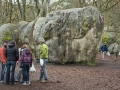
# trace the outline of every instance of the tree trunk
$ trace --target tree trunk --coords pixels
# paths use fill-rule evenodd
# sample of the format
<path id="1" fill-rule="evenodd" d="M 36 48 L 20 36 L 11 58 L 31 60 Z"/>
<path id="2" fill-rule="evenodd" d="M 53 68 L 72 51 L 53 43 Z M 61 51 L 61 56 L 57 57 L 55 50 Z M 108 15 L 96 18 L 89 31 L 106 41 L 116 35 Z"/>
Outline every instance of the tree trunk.
<path id="1" fill-rule="evenodd" d="M 0 16 L 0 27 L 2 24 L 2 0 L 0 0 L 0 13 L 1 11 Z"/>
<path id="2" fill-rule="evenodd" d="M 22 11 L 21 6 L 19 0 L 17 0 L 18 6 L 20 13 L 22 19 L 23 14 L 22 16 Z"/>
<path id="3" fill-rule="evenodd" d="M 45 17 L 48 12 L 49 14 L 49 8 L 50 0 L 44 0 L 38 1 L 40 0 L 34 0 L 37 11 L 36 17 Z"/>
<path id="4" fill-rule="evenodd" d="M 23 9 L 22 16 L 23 14 L 22 18 L 25 22 L 26 20 L 26 0 L 22 0 L 22 4 L 23 6 L 22 11 Z"/>
<path id="5" fill-rule="evenodd" d="M 12 21 L 12 0 L 10 0 L 10 24 Z"/>

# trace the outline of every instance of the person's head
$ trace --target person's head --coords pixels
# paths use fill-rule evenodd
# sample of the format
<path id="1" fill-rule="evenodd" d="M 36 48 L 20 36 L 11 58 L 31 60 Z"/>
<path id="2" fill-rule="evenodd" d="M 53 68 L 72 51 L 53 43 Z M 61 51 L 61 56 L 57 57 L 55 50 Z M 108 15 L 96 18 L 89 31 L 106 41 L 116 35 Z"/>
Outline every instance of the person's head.
<path id="1" fill-rule="evenodd" d="M 13 40 L 12 39 L 9 43 L 10 44 L 14 44 L 12 45 L 16 46 L 16 42 Z"/>
<path id="2" fill-rule="evenodd" d="M 24 49 L 27 50 L 31 51 L 30 52 L 31 54 L 32 52 L 29 47 L 28 45 L 24 45 Z"/>
<path id="3" fill-rule="evenodd" d="M 29 46 L 25 44 L 24 47 L 25 49 L 29 49 Z"/>
<path id="4" fill-rule="evenodd" d="M 5 46 L 3 47 L 7 47 L 7 46 L 9 42 L 8 41 L 4 41 L 3 45 Z"/>
<path id="5" fill-rule="evenodd" d="M 45 42 L 45 39 L 42 37 L 40 37 L 38 41 L 39 44 L 41 44 Z"/>
<path id="6" fill-rule="evenodd" d="M 22 45 L 22 47 L 25 47 L 25 45 L 28 45 L 27 42 L 24 42 Z"/>
<path id="7" fill-rule="evenodd" d="M 104 45 L 106 45 L 106 42 L 104 42 Z"/>

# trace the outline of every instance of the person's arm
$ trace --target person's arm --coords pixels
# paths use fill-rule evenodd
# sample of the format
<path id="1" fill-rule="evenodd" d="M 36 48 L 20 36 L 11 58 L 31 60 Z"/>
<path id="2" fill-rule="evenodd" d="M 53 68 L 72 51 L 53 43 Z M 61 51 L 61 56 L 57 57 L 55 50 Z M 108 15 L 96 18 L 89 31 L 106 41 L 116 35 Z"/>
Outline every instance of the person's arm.
<path id="1" fill-rule="evenodd" d="M 6 47 L 5 54 L 6 59 L 7 57 L 7 49 Z"/>
<path id="2" fill-rule="evenodd" d="M 101 52 L 103 48 L 103 44 L 100 48 L 100 50 Z"/>
<path id="3" fill-rule="evenodd" d="M 16 51 L 16 58 L 18 62 L 19 59 L 19 52 L 17 47 L 15 51 Z"/>
<path id="4" fill-rule="evenodd" d="M 21 53 L 20 62 L 20 67 L 22 67 L 23 60 L 24 56 L 23 52 Z"/>
<path id="5" fill-rule="evenodd" d="M 6 49 L 2 48 L 1 51 L 1 61 L 4 63 L 6 63 L 7 60 L 6 55 L 7 57 L 6 53 Z"/>

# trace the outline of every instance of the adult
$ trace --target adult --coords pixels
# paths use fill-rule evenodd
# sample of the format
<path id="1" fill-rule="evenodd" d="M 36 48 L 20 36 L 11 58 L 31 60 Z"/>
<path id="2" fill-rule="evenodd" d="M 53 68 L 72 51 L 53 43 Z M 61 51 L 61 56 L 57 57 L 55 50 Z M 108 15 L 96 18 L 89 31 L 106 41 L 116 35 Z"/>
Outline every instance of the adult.
<path id="1" fill-rule="evenodd" d="M 7 60 L 7 66 L 6 79 L 6 84 L 9 84 L 9 80 L 12 86 L 14 83 L 15 85 L 14 80 L 15 82 L 14 78 L 15 72 L 16 63 L 19 57 L 18 47 L 17 49 L 15 41 L 11 40 L 13 41 L 10 41 L 7 48 L 6 49 L 6 55 L 5 53 Z M 10 73 L 10 67 L 11 69 L 11 76 Z"/>
<path id="2" fill-rule="evenodd" d="M 106 42 L 104 42 L 104 43 L 100 48 L 103 61 L 105 57 L 105 53 L 109 52 L 108 51 L 108 45 L 107 47 Z"/>
<path id="3" fill-rule="evenodd" d="M 112 50 L 115 56 L 115 62 L 116 62 L 119 51 L 119 45 L 115 42 L 113 46 Z"/>
<path id="4" fill-rule="evenodd" d="M 40 78 L 39 78 L 41 82 L 47 82 L 48 79 L 48 75 L 46 70 L 46 64 L 48 60 L 48 46 L 45 44 L 45 41 L 43 37 L 40 37 L 38 42 L 40 44 L 40 60 L 42 59 L 43 60 L 43 65 L 41 65 L 41 72 L 40 72 Z M 41 62 L 41 61 L 40 62 Z M 44 79 L 43 79 L 44 78 Z"/>
<path id="5" fill-rule="evenodd" d="M 6 68 L 6 65 L 7 59 L 5 55 L 5 52 L 7 47 L 8 41 L 5 41 L 4 44 L 0 49 L 0 55 L 1 59 L 2 67 L 1 73 L 0 82 L 4 82 L 4 76 Z"/>

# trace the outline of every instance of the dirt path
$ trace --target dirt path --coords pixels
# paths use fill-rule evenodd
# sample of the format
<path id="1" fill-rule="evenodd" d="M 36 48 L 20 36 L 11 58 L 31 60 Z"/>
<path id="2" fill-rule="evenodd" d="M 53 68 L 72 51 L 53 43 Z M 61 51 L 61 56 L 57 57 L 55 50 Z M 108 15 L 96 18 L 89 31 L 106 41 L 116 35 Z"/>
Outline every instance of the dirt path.
<path id="1" fill-rule="evenodd" d="M 116 62 L 115 63 L 114 58 L 112 54 L 109 58 L 107 55 L 105 61 L 101 60 L 101 55 L 99 52 L 96 58 L 98 65 L 96 66 L 88 66 L 70 65 L 57 65 L 49 64 L 47 65 L 47 69 L 49 76 L 49 81 L 46 83 L 42 83 L 38 80 L 39 78 L 40 68 L 39 63 L 35 63 L 35 65 L 37 72 L 30 74 L 30 77 L 31 85 L 27 86 L 23 86 L 21 83 L 17 82 L 17 85 L 7 85 L 3 83 L 0 83 L 0 90 L 35 90 L 120 90 L 120 56 L 118 57 L 118 61 Z M 16 72 L 17 73 L 18 71 L 18 67 L 17 65 Z"/>

